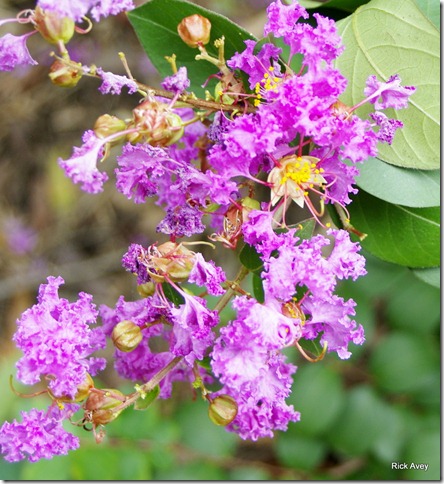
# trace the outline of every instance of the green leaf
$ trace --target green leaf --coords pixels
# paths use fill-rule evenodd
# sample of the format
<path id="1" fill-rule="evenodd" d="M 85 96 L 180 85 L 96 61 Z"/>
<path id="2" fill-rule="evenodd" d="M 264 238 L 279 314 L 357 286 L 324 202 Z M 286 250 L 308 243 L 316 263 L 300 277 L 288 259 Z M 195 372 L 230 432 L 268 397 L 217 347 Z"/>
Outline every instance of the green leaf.
<path id="1" fill-rule="evenodd" d="M 418 6 L 424 14 L 434 25 L 438 29 L 440 29 L 440 3 L 436 0 L 415 0 Z"/>
<path id="2" fill-rule="evenodd" d="M 348 207 L 350 213 L 352 226 L 368 235 L 360 244 L 372 254 L 386 261 L 409 267 L 418 268 L 433 267 L 439 265 L 440 261 L 440 207 L 414 208 L 391 204 L 372 196 L 361 190 Z"/>
<path id="3" fill-rule="evenodd" d="M 156 399 L 160 393 L 160 389 L 159 385 L 155 385 L 157 386 L 150 391 L 151 392 L 146 393 L 144 398 L 141 397 L 135 402 L 134 407 L 135 410 L 144 410 L 148 408 Z"/>
<path id="4" fill-rule="evenodd" d="M 385 163 L 377 158 L 371 157 L 360 166 L 360 174 L 356 181 L 357 185 L 368 193 L 378 198 L 394 204 L 398 204 L 410 207 L 434 207 L 440 205 L 440 170 L 415 170 L 399 167 Z"/>
<path id="5" fill-rule="evenodd" d="M 339 375 L 331 368 L 329 368 L 321 363 L 316 363 L 300 367 L 292 387 L 292 392 L 288 399 L 288 404 L 293 404 L 296 410 L 300 411 L 301 415 L 301 419 L 296 425 L 289 428 L 289 432 L 300 435 L 302 434 L 314 437 L 320 436 L 328 432 L 340 413 L 345 401 L 345 395 Z"/>
<path id="6" fill-rule="evenodd" d="M 384 408 L 382 400 L 377 396 L 375 391 L 369 385 L 360 385 L 352 388 L 347 394 L 347 400 L 342 411 L 337 420 L 326 436 L 334 448 L 351 455 L 357 456 L 367 453 L 380 440 L 381 434 L 384 430 L 380 415 Z M 328 394 L 324 394 L 324 399 L 328 402 Z"/>
<path id="7" fill-rule="evenodd" d="M 332 0 L 328 1 L 308 0 L 300 0 L 299 3 L 307 9 L 318 9 L 319 7 L 326 8 L 332 8 L 352 13 L 360 6 L 368 2 L 370 0 Z"/>
<path id="8" fill-rule="evenodd" d="M 263 262 L 260 257 L 258 253 L 254 247 L 246 243 L 242 248 L 239 254 L 239 260 L 245 267 L 251 271 L 259 271 L 263 266 Z"/>
<path id="9" fill-rule="evenodd" d="M 434 330 L 439 328 L 441 311 L 440 304 L 440 290 L 421 281 L 408 271 L 403 279 L 391 296 L 387 298 L 385 305 L 385 313 L 390 325 L 390 326 L 420 334 L 433 333 Z"/>
<path id="10" fill-rule="evenodd" d="M 440 267 L 432 267 L 434 268 L 420 269 L 416 269 L 412 271 L 415 275 L 417 277 L 421 280 L 435 287 L 440 288 L 440 280 L 441 272 Z"/>
<path id="11" fill-rule="evenodd" d="M 376 383 L 380 388 L 391 394 L 404 393 L 413 394 L 423 389 L 439 370 L 439 352 L 437 347 L 433 347 L 429 338 L 421 335 L 398 331 L 400 332 L 393 332 L 377 343 L 371 355 L 370 368 Z"/>
<path id="12" fill-rule="evenodd" d="M 313 438 L 306 436 L 294 435 L 287 432 L 279 435 L 276 444 L 276 451 L 279 461 L 286 466 L 300 471 L 301 469 L 308 470 L 312 470 L 321 464 L 327 452 L 327 445 L 323 440 Z"/>
<path id="13" fill-rule="evenodd" d="M 262 280 L 261 275 L 253 272 L 252 276 L 252 280 L 253 292 L 254 296 L 259 303 L 263 303 L 264 301 L 264 292 Z"/>
<path id="14" fill-rule="evenodd" d="M 212 25 L 210 43 L 206 46 L 208 53 L 217 57 L 217 51 L 213 44 L 216 39 L 225 36 L 225 58 L 229 58 L 237 51 L 243 51 L 245 48 L 244 39 L 254 39 L 253 35 L 249 33 L 225 17 L 192 3 L 182 0 L 152 0 L 128 13 L 128 18 L 136 33 L 143 48 L 162 77 L 172 75 L 171 67 L 164 57 L 176 54 L 177 58 L 177 66 L 186 66 L 191 83 L 190 89 L 200 96 L 204 96 L 204 89 L 201 87 L 211 75 L 217 74 L 218 70 L 215 66 L 205 61 L 196 61 L 195 56 L 199 53 L 198 49 L 187 46 L 180 38 L 177 32 L 177 26 L 183 18 L 195 14 L 199 14 L 209 19 Z"/>
<path id="15" fill-rule="evenodd" d="M 409 468 L 404 473 L 403 480 L 421 480 L 419 481 L 431 480 L 440 481 L 442 477 L 441 470 L 441 441 L 440 432 L 437 426 L 436 430 L 429 430 L 425 432 L 421 432 L 417 435 L 413 436 L 407 444 L 404 457 L 405 461 L 410 463 Z M 427 463 L 428 467 L 427 471 L 419 469 L 410 464 L 417 464 L 422 463 Z"/>
<path id="16" fill-rule="evenodd" d="M 414 85 L 417 89 L 410 99 L 409 107 L 398 111 L 386 110 L 388 116 L 402 121 L 405 126 L 396 133 L 393 145 L 380 145 L 378 157 L 387 162 L 402 167 L 430 170 L 439 168 L 440 156 L 440 39 L 439 32 L 422 12 L 413 0 L 374 0 L 361 7 L 351 16 L 338 22 L 338 30 L 342 37 L 346 50 L 337 60 L 336 65 L 345 77 L 351 81 L 347 90 L 341 100 L 348 105 L 353 106 L 364 98 L 365 83 L 369 75 L 376 75 L 379 80 L 387 81 L 393 74 L 399 74 L 404 86 Z M 373 108 L 367 104 L 357 112 L 364 116 Z"/>
<path id="17" fill-rule="evenodd" d="M 299 222 L 296 226 L 298 230 L 296 231 L 295 236 L 302 240 L 307 240 L 311 238 L 313 236 L 316 225 L 316 221 L 312 218 L 307 220 Z"/>
<path id="18" fill-rule="evenodd" d="M 171 301 L 175 306 L 179 306 L 183 304 L 184 303 L 184 299 L 182 295 L 173 287 L 169 284 L 169 283 L 166 282 L 162 283 L 162 288 L 167 299 Z"/>

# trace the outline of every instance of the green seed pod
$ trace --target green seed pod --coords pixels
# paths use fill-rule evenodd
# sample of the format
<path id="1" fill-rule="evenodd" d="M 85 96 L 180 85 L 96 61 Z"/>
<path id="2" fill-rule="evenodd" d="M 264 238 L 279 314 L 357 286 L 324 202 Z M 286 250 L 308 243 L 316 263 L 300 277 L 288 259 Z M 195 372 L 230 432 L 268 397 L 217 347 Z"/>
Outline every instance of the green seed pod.
<path id="1" fill-rule="evenodd" d="M 226 426 L 234 420 L 237 414 L 238 408 L 236 401 L 232 397 L 228 395 L 220 395 L 213 399 L 210 404 L 209 409 L 209 417 L 214 424 L 222 426 Z"/>
<path id="2" fill-rule="evenodd" d="M 140 327 L 131 321 L 129 320 L 125 320 L 118 323 L 114 328 L 111 337 L 114 344 L 117 349 L 124 352 L 131 352 L 139 345 L 142 340 L 142 333 Z"/>

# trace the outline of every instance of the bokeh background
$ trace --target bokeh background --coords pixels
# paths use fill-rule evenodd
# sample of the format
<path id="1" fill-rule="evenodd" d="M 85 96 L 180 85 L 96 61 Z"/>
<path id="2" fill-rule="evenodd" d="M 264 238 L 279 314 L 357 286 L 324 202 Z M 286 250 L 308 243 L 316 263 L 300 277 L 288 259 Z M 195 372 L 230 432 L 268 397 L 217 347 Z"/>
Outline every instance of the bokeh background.
<path id="1" fill-rule="evenodd" d="M 107 428 L 107 439 L 98 446 L 91 433 L 75 428 L 82 441 L 81 449 L 50 461 L 11 464 L 0 459 L 0 478 L 6 480 L 407 480 L 440 480 L 440 290 L 417 279 L 408 269 L 382 262 L 368 255 L 368 275 L 357 282 L 341 284 L 341 296 L 357 300 L 357 320 L 366 330 L 366 344 L 353 349 L 353 356 L 345 362 L 330 354 L 321 363 L 311 364 L 292 351 L 289 355 L 298 367 L 290 403 L 303 415 L 300 423 L 290 425 L 286 433 L 278 432 L 275 438 L 248 443 L 209 422 L 205 402 L 186 385 L 176 385 L 172 400 L 155 402 L 146 412 L 127 410 Z M 35 406 L 45 408 L 48 402 L 44 396 L 29 399 L 17 397 L 8 386 L 18 356 L 12 341 L 17 316 L 35 302 L 37 288 L 50 275 L 61 275 L 67 281 L 60 295 L 74 300 L 80 290 L 93 294 L 95 303 L 113 306 L 121 293 L 129 300 L 138 298 L 134 278 L 120 267 L 120 258 L 131 242 L 146 244 L 156 241 L 155 227 L 163 216 L 154 204 L 136 206 L 107 184 L 103 193 L 95 196 L 83 193 L 66 178 L 57 163 L 57 157 L 69 158 L 73 146 L 80 146 L 82 132 L 92 127 L 97 117 L 105 113 L 127 117 L 136 101 L 129 96 L 101 96 L 95 79 L 83 79 L 75 89 L 67 90 L 54 87 L 47 78 L 50 47 L 33 37 L 28 45 L 40 66 L 0 75 L 0 421 L 19 418 L 19 412 Z M 116 52 L 124 51 L 135 78 L 156 86 L 160 81 L 140 47 L 124 15 L 103 20 L 88 36 L 77 36 L 70 51 L 85 64 L 94 63 L 114 73 L 125 73 Z M 260 35 L 269 1 L 207 1 L 194 2 L 229 16 L 255 34 Z M 33 7 L 33 2 L 0 0 L 0 18 L 13 17 L 20 9 Z M 392 463 L 428 464 L 428 471 L 394 469 Z M 111 387 L 122 384 L 110 368 L 102 378 L 103 387 Z M 112 176 L 114 164 L 112 155 L 103 168 Z M 30 391 L 17 383 L 16 390 Z M 3 32 L 12 30 L 7 23 Z"/>

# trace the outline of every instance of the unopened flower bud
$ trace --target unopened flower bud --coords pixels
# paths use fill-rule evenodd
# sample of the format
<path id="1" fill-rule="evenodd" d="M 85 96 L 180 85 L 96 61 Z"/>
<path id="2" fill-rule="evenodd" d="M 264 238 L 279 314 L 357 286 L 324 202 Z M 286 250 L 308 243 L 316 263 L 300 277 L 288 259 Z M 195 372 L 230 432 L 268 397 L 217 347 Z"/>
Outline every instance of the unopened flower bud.
<path id="1" fill-rule="evenodd" d="M 238 408 L 236 401 L 229 395 L 225 394 L 218 396 L 211 401 L 209 408 L 209 417 L 214 424 L 222 426 L 228 425 L 230 423 L 234 420 L 237 414 Z"/>
<path id="2" fill-rule="evenodd" d="M 198 14 L 194 14 L 183 19 L 177 27 L 178 33 L 181 39 L 190 47 L 196 47 L 199 45 L 205 45 L 210 41 L 211 22 L 206 18 Z"/>
<path id="3" fill-rule="evenodd" d="M 157 247 L 160 257 L 153 257 L 152 262 L 156 271 L 162 279 L 155 282 L 163 282 L 162 274 L 168 275 L 169 279 L 175 282 L 181 282 L 186 281 L 194 265 L 195 254 L 181 244 L 179 244 L 172 242 L 166 242 Z"/>
<path id="4" fill-rule="evenodd" d="M 81 78 L 83 73 L 82 65 L 78 63 L 71 62 L 68 64 L 60 60 L 56 60 L 50 67 L 50 71 L 48 75 L 50 79 L 53 84 L 62 87 L 69 87 L 67 88 L 75 87 Z"/>
<path id="5" fill-rule="evenodd" d="M 139 294 L 143 297 L 148 297 L 153 295 L 155 291 L 155 284 L 151 281 L 146 282 L 148 283 L 141 284 L 137 286 L 137 290 Z"/>
<path id="6" fill-rule="evenodd" d="M 44 39 L 51 43 L 55 44 L 61 41 L 66 44 L 73 36 L 75 28 L 75 23 L 70 17 L 60 17 L 57 13 L 50 11 L 45 11 L 37 6 L 35 10 L 35 13 L 33 18 L 36 30 L 38 30 Z"/>
<path id="7" fill-rule="evenodd" d="M 103 139 L 109 136 L 125 130 L 127 127 L 125 122 L 117 117 L 108 114 L 104 114 L 97 119 L 94 125 L 94 133 L 99 139 Z"/>
<path id="8" fill-rule="evenodd" d="M 140 327 L 136 324 L 129 320 L 125 320 L 118 323 L 113 329 L 111 337 L 115 347 L 121 351 L 126 352 L 130 352 L 134 350 L 140 343 L 142 339 L 142 333 Z"/>
<path id="9" fill-rule="evenodd" d="M 168 146 L 178 141 L 182 136 L 184 132 L 183 123 L 179 115 L 173 113 L 168 105 L 154 100 L 148 100 L 141 103 L 138 107 L 133 110 L 133 122 L 131 126 L 137 128 L 137 133 L 128 134 L 128 140 L 132 143 L 145 141 L 153 146 Z"/>
<path id="10" fill-rule="evenodd" d="M 119 391 L 115 389 L 102 389 L 90 393 L 90 394 L 84 406 L 85 410 L 90 414 L 89 420 L 95 425 L 104 425 L 114 420 L 121 413 L 122 408 L 118 409 L 125 400 L 125 396 Z"/>

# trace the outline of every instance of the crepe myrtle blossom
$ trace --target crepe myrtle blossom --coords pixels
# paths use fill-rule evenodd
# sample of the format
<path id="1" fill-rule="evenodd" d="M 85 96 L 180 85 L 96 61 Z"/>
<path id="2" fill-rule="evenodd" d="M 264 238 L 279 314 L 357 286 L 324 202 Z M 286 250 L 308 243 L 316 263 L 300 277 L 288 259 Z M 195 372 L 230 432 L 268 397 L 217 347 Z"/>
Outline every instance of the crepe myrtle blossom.
<path id="1" fill-rule="evenodd" d="M 37 65 L 37 61 L 33 59 L 29 51 L 26 43 L 29 37 L 36 32 L 32 31 L 23 35 L 17 36 L 9 33 L 0 38 L 0 71 L 13 71 L 17 66 Z"/>
<path id="2" fill-rule="evenodd" d="M 166 77 L 162 82 L 161 85 L 165 90 L 170 91 L 176 93 L 180 93 L 185 91 L 189 88 L 191 81 L 189 80 L 186 67 L 182 66 L 177 71 L 174 75 Z"/>
<path id="3" fill-rule="evenodd" d="M 64 282 L 61 277 L 48 277 L 48 283 L 40 286 L 37 304 L 25 311 L 17 322 L 17 330 L 13 337 L 15 344 L 24 353 L 17 363 L 17 377 L 23 384 L 32 385 L 38 383 L 42 377 L 48 380 L 48 386 L 54 396 L 59 397 L 67 396 L 74 399 L 78 388 L 85 380 L 87 373 L 95 375 L 105 367 L 106 359 L 90 356 L 95 352 L 106 346 L 105 336 L 99 327 L 92 327 L 96 322 L 98 313 L 92 301 L 92 296 L 83 292 L 79 293 L 79 299 L 72 303 L 58 295 L 59 288 Z"/>
<path id="4" fill-rule="evenodd" d="M 99 21 L 102 18 L 112 15 L 116 15 L 122 12 L 131 10 L 134 8 L 134 4 L 132 0 L 38 0 L 37 5 L 45 10 L 57 13 L 62 17 L 68 17 L 77 22 L 80 22 L 86 16 L 90 14 L 95 21 Z"/>
<path id="5" fill-rule="evenodd" d="M 286 357 L 278 352 L 301 336 L 301 319 L 286 317 L 282 312 L 280 304 L 275 300 L 265 304 L 260 304 L 253 299 L 238 297 L 233 300 L 233 307 L 237 312 L 237 317 L 222 329 L 211 354 L 213 371 L 223 385 L 220 391 L 233 397 L 239 406 L 237 416 L 227 428 L 239 434 L 241 438 L 255 440 L 262 437 L 273 437 L 273 430 L 286 430 L 289 422 L 299 420 L 299 413 L 284 402 L 291 392 L 292 375 L 296 370 L 295 366 L 286 362 Z"/>
<path id="6" fill-rule="evenodd" d="M 68 451 L 77 449 L 80 445 L 80 439 L 63 429 L 63 421 L 69 419 L 80 407 L 76 404 L 66 404 L 61 408 L 54 404 L 46 410 L 31 409 L 29 412 L 21 411 L 22 421 L 5 422 L 0 429 L 0 450 L 6 460 L 10 462 L 17 462 L 26 458 L 29 462 L 36 462 L 41 459 L 50 459 L 57 455 L 66 455 Z"/>
<path id="7" fill-rule="evenodd" d="M 340 101 L 349 82 L 334 65 L 344 48 L 333 21 L 317 14 L 309 24 L 307 11 L 296 2 L 277 0 L 268 5 L 264 36 L 281 38 L 288 48 L 281 49 L 266 41 L 245 40 L 245 48 L 224 62 L 222 38 L 216 45 L 220 56 L 212 57 L 198 40 L 199 60 L 209 60 L 220 68 L 216 98 L 199 99 L 187 89 L 192 85 L 185 67 L 176 68 L 174 57 L 168 58 L 174 73 L 163 80 L 161 91 L 136 82 L 127 68 L 128 77 L 77 64 L 82 74 L 99 78 L 101 94 L 137 93 L 144 97 L 125 121 L 108 114 L 101 116 L 69 158 L 57 160 L 67 176 L 89 194 L 100 193 L 109 175 L 98 167 L 117 143 L 123 144 L 114 172 L 117 191 L 138 205 L 152 198 L 166 213 L 156 226 L 159 240 L 146 247 L 132 242 L 121 259 L 123 268 L 135 275 L 140 299 L 130 302 L 120 295 L 114 308 L 102 304 L 97 312 L 91 295 L 81 292 L 75 302 L 58 297 L 63 278 L 50 277 L 40 288 L 37 303 L 21 315 L 13 341 L 24 354 L 17 364 L 17 379 L 32 386 L 43 379 L 53 403 L 47 411 L 22 412 L 22 422 L 5 423 L 0 430 L 0 450 L 9 461 L 46 459 L 78 447 L 79 440 L 63 430 L 62 421 L 71 418 L 79 405 L 62 402 L 76 399 L 89 374 L 95 375 L 105 368 L 105 359 L 94 356 L 110 338 L 114 346 L 114 368 L 120 377 L 136 382 L 135 392 L 125 396 L 116 389 L 112 409 L 100 407 L 109 390 L 90 387 L 82 424 L 107 424 L 154 388 L 159 388 L 160 398 L 170 398 L 174 381 L 189 382 L 209 403 L 210 416 L 226 404 L 230 416 L 219 420 L 243 439 L 270 437 L 301 417 L 298 411 L 287 403 L 297 368 L 287 360 L 285 349 L 295 348 L 310 361 L 318 361 L 328 352 L 335 352 L 342 360 L 350 357 L 352 344 L 364 344 L 364 328 L 354 320 L 356 303 L 337 294 L 339 280 L 355 280 L 366 274 L 364 258 L 346 230 L 330 229 L 307 238 L 299 226 L 287 225 L 286 212 L 292 200 L 299 207 L 307 207 L 323 229 L 324 203 L 339 204 L 344 210 L 357 190 L 355 180 L 359 173 L 359 163 L 377 154 L 378 142 L 391 143 L 402 122 L 387 117 L 383 110 L 405 108 L 416 88 L 402 85 L 398 74 L 384 82 L 370 75 L 363 91 L 363 100 L 350 107 Z M 21 23 L 33 23 L 34 31 L 19 37 L 7 34 L 0 39 L 0 71 L 36 63 L 27 50 L 26 40 L 39 29 L 34 19 L 46 12 L 68 26 L 49 41 L 57 44 L 62 55 L 58 60 L 70 61 L 64 45 L 79 21 L 89 14 L 95 21 L 134 8 L 133 0 L 37 0 L 37 8 Z M 228 280 L 222 268 L 189 247 L 197 243 L 178 240 L 204 233 L 207 224 L 220 231 L 209 237 L 234 250 L 239 240 L 248 245 L 240 258 L 243 264 L 234 280 Z M 249 269 L 249 244 L 258 259 L 262 296 L 255 298 L 240 286 Z M 302 340 L 313 340 L 320 348 L 320 355 L 313 358 L 303 350 Z M 96 421 L 88 413 L 91 409 L 109 411 L 104 422 Z M 366 102 L 375 110 L 362 120 L 356 110 Z M 224 324 L 220 313 L 230 303 L 235 314 Z M 290 68 L 295 55 L 301 58 L 299 73 Z M 216 389 L 211 393 L 204 385 L 211 380 Z M 207 375 L 207 357 L 213 373 Z M 94 327 L 100 314 L 102 327 Z"/>
<path id="8" fill-rule="evenodd" d="M 125 76 L 117 75 L 110 72 L 103 71 L 103 68 L 97 68 L 96 74 L 101 77 L 102 81 L 99 91 L 103 94 L 107 94 L 120 95 L 124 86 L 127 88 L 130 95 L 138 91 L 138 87 L 137 83 L 133 80 Z"/>

